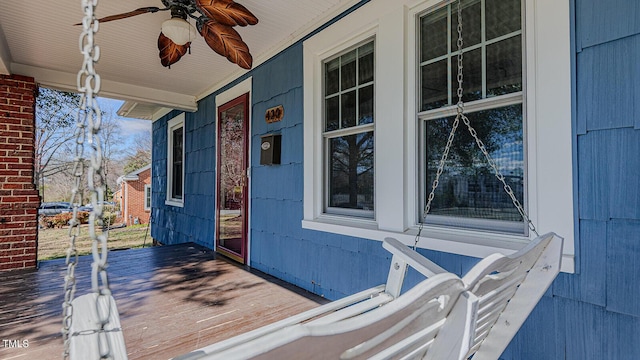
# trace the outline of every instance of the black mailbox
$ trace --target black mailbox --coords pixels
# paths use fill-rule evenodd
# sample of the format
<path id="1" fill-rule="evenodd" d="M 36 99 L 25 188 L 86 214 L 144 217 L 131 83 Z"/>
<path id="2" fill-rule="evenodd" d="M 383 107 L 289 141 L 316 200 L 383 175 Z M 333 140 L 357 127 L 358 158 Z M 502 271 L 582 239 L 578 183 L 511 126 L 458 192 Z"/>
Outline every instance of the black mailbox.
<path id="1" fill-rule="evenodd" d="M 271 134 L 269 135 L 265 135 L 261 137 L 261 148 L 260 165 L 272 165 L 281 163 L 281 134 Z"/>

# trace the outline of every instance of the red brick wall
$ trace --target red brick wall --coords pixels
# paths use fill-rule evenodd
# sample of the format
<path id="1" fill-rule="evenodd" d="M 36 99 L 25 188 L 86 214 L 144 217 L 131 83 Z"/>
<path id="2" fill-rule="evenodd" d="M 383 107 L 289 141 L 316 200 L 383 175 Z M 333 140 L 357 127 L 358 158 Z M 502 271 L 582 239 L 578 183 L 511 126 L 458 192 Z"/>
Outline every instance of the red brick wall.
<path id="1" fill-rule="evenodd" d="M 31 268 L 36 266 L 37 254 L 37 209 L 40 203 L 38 192 L 34 183 L 35 133 L 35 98 L 37 87 L 33 78 L 15 75 L 0 75 L 0 270 Z"/>
<path id="2" fill-rule="evenodd" d="M 134 219 L 138 217 L 140 225 L 149 223 L 150 210 L 144 210 L 144 200 L 145 202 L 144 191 L 145 185 L 149 185 L 151 182 L 151 170 L 148 169 L 138 174 L 140 180 L 134 181 L 127 181 L 123 183 L 123 196 L 127 197 L 124 201 L 126 209 L 123 213 L 124 219 L 123 219 L 128 225 L 133 224 Z"/>

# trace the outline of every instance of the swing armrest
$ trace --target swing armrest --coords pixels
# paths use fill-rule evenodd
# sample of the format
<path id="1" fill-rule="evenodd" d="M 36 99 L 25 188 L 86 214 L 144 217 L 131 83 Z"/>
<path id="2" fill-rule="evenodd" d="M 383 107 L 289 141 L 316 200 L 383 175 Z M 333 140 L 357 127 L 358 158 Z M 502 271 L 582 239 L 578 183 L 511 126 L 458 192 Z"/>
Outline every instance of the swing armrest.
<path id="1" fill-rule="evenodd" d="M 448 273 L 446 270 L 414 251 L 407 246 L 396 239 L 390 237 L 384 238 L 383 247 L 394 255 L 394 257 L 398 257 L 406 263 L 428 278 L 441 273 Z"/>

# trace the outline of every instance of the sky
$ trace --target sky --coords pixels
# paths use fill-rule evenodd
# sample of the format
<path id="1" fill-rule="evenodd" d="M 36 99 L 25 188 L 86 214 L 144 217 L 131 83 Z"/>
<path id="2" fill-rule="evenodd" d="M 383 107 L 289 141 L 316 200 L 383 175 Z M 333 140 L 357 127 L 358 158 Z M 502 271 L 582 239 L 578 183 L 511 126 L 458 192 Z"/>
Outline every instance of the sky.
<path id="1" fill-rule="evenodd" d="M 127 147 L 135 147 L 134 139 L 136 134 L 147 132 L 151 132 L 152 122 L 149 120 L 145 120 L 130 118 L 118 117 L 116 112 L 125 101 L 99 97 L 98 100 L 101 110 L 111 113 L 121 121 L 122 134 L 125 139 Z"/>

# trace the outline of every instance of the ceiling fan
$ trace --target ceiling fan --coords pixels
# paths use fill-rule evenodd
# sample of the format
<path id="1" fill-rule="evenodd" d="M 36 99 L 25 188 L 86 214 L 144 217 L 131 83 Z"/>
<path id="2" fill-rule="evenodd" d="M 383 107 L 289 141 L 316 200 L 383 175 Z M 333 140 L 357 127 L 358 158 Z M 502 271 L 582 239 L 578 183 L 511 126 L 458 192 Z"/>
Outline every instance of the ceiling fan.
<path id="1" fill-rule="evenodd" d="M 98 19 L 100 23 L 113 21 L 144 14 L 165 11 L 171 11 L 171 19 L 164 21 L 158 40 L 159 57 L 163 66 L 168 67 L 181 59 L 190 49 L 191 42 L 195 38 L 196 29 L 187 21 L 187 17 L 195 19 L 197 30 L 212 50 L 225 57 L 231 62 L 236 64 L 245 69 L 250 69 L 252 65 L 252 58 L 248 46 L 233 27 L 240 26 L 254 25 L 258 23 L 258 19 L 247 9 L 243 5 L 236 3 L 232 0 L 161 0 L 165 7 L 143 7 L 129 12 L 113 15 Z"/>

